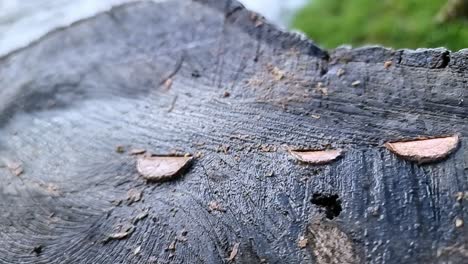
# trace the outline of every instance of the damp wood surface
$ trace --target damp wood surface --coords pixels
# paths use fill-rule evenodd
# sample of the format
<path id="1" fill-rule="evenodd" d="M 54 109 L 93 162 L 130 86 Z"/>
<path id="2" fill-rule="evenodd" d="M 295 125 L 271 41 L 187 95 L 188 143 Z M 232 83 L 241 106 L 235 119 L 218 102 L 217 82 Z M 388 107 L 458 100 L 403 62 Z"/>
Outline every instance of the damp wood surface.
<path id="1" fill-rule="evenodd" d="M 468 51 L 449 52 L 443 49 L 393 50 L 380 47 L 346 48 L 324 51 L 311 42 L 291 33 L 282 32 L 233 1 L 215 0 L 176 0 L 160 3 L 149 2 L 128 4 L 50 33 L 35 43 L 0 59 L 0 263 L 413 263 L 462 263 L 467 257 L 467 200 L 459 197 L 468 191 L 468 89 Z M 458 148 L 445 159 L 436 163 L 422 164 L 401 158 L 385 148 L 384 143 L 457 134 L 461 137 Z M 148 182 L 138 173 L 136 162 L 143 152 L 182 156 L 190 152 L 196 157 L 189 168 L 176 178 L 163 182 Z M 341 149 L 344 155 L 330 163 L 318 165 L 297 162 L 286 149 L 318 150 Z M 7 164 L 21 164 L 21 174 L 16 177 Z M 123 146 L 123 152 L 116 151 L 116 146 Z"/>

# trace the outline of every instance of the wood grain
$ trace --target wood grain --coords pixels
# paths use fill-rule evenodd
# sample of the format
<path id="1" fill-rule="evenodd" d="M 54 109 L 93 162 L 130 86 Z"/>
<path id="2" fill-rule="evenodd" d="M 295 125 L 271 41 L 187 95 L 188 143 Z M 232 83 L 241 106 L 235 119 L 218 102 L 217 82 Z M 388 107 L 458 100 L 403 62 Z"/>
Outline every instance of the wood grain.
<path id="1" fill-rule="evenodd" d="M 348 246 L 358 252 L 359 260 L 370 263 L 461 263 L 466 252 L 467 227 L 455 227 L 455 219 L 467 219 L 466 200 L 457 201 L 456 194 L 468 190 L 468 105 L 468 51 L 450 52 L 443 49 L 393 50 L 380 47 L 340 48 L 328 52 L 297 35 L 280 31 L 233 1 L 205 0 L 175 0 L 162 3 L 147 2 L 125 5 L 51 33 L 32 45 L 0 59 L 0 263 L 226 263 L 236 245 L 235 263 L 319 263 L 317 250 L 324 251 L 311 236 L 308 248 L 299 248 L 298 238 L 307 234 L 312 215 L 323 215 L 330 203 L 312 203 L 313 197 L 334 197 L 336 212 L 321 227 L 331 226 Z M 144 149 L 151 153 L 195 154 L 199 156 L 181 178 L 163 183 L 148 183 L 139 177 L 132 154 L 115 152 L 117 145 L 129 149 Z M 387 150 L 382 144 L 407 138 L 458 134 L 461 146 L 448 159 L 435 164 L 419 165 L 399 158 Z M 284 146 L 294 149 L 344 149 L 344 157 L 332 163 L 318 166 L 296 163 Z M 23 171 L 20 177 L 13 175 L 5 165 L 9 162 L 21 162 Z M 142 190 L 141 200 L 130 203 L 124 202 L 130 189 Z M 132 231 L 121 239 L 108 239 L 110 235 Z M 224 210 L 209 210 L 210 202 L 218 203 Z M 319 239 L 332 235 L 325 228 Z M 163 85 L 170 78 L 170 88 Z"/>

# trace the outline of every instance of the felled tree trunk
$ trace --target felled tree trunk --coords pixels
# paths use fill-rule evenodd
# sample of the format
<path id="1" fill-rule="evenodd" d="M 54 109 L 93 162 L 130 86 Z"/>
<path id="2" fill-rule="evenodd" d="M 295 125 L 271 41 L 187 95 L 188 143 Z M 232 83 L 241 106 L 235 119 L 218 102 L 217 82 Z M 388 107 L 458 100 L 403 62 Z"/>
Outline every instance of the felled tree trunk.
<path id="1" fill-rule="evenodd" d="M 37 42 L 0 60 L 0 263 L 412 263 L 460 263 L 467 258 L 466 198 L 468 170 L 467 136 L 468 132 L 468 52 L 462 51 L 451 53 L 445 49 L 393 50 L 380 47 L 341 48 L 328 52 L 296 34 L 281 32 L 235 2 L 214 0 L 185 1 L 178 0 L 160 3 L 146 2 L 126 5 L 51 33 Z M 384 147 L 385 142 L 458 135 L 461 142 L 444 159 L 422 164 L 397 156 Z M 157 169 L 136 166 L 144 151 L 160 156 L 192 154 L 191 164 L 175 178 L 166 173 L 164 182 L 147 181 L 140 173 L 158 175 Z M 328 150 L 320 155 L 288 150 Z"/>

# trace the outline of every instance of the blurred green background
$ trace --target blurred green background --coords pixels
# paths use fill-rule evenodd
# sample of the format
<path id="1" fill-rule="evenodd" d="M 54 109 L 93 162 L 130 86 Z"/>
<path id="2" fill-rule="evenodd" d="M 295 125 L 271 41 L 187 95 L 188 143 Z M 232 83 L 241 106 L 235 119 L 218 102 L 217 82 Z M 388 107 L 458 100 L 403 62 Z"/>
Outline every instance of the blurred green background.
<path id="1" fill-rule="evenodd" d="M 445 20 L 441 22 L 440 15 L 445 12 L 459 12 L 460 5 L 451 10 L 447 11 L 447 6 L 451 0 L 309 0 L 308 4 L 296 14 L 292 21 L 292 27 L 305 33 L 318 44 L 327 48 L 334 48 L 343 44 L 350 44 L 354 46 L 360 46 L 370 44 L 378 44 L 395 48 L 445 47 L 453 51 L 468 47 L 468 22 L 465 15 Z"/>

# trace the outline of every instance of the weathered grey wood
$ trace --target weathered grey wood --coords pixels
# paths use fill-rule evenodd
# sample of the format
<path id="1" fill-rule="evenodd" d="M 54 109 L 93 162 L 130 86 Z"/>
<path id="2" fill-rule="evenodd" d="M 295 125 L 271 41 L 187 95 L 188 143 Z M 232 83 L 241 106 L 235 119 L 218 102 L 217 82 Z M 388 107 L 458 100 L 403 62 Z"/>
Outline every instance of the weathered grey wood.
<path id="1" fill-rule="evenodd" d="M 0 263 L 226 263 L 235 244 L 240 243 L 236 263 L 332 263 L 355 262 L 384 263 L 462 263 L 467 257 L 467 227 L 455 227 L 455 220 L 467 218 L 466 200 L 457 203 L 455 193 L 468 191 L 468 154 L 466 137 L 468 133 L 468 51 L 451 52 L 441 49 L 396 51 L 380 47 L 340 48 L 328 53 L 294 34 L 281 32 L 233 2 L 213 0 L 187 1 L 177 0 L 163 3 L 141 3 L 126 5 L 52 33 L 30 46 L 0 60 Z M 426 136 L 449 135 L 460 132 L 462 142 L 458 150 L 443 162 L 421 166 L 398 158 L 383 147 L 385 141 Z M 132 148 L 144 148 L 155 154 L 180 153 L 203 153 L 180 179 L 162 183 L 146 183 L 137 173 L 134 157 L 127 152 Z M 323 148 L 328 146 L 345 149 L 344 157 L 330 164 L 315 166 L 297 163 L 287 152 L 288 148 Z M 107 239 L 119 226 L 133 223 L 135 231 L 121 240 Z M 24 172 L 17 177 L 6 167 L 13 162 L 21 162 Z M 187 241 L 177 241 L 175 250 L 168 248 L 183 230 L 187 231 Z M 219 203 L 226 211 L 209 210 L 209 202 Z M 310 239 L 304 249 L 299 247 L 300 236 Z M 124 145 L 126 153 L 115 152 L 118 145 Z M 144 192 L 141 201 L 134 197 L 138 191 Z M 133 189 L 131 196 L 134 202 L 127 201 L 127 192 Z M 393 61 L 392 67 L 384 68 L 384 61 Z M 168 77 L 173 81 L 170 87 L 163 84 Z M 133 254 L 138 245 L 141 253 Z M 149 216 L 140 213 L 147 208 Z"/>

